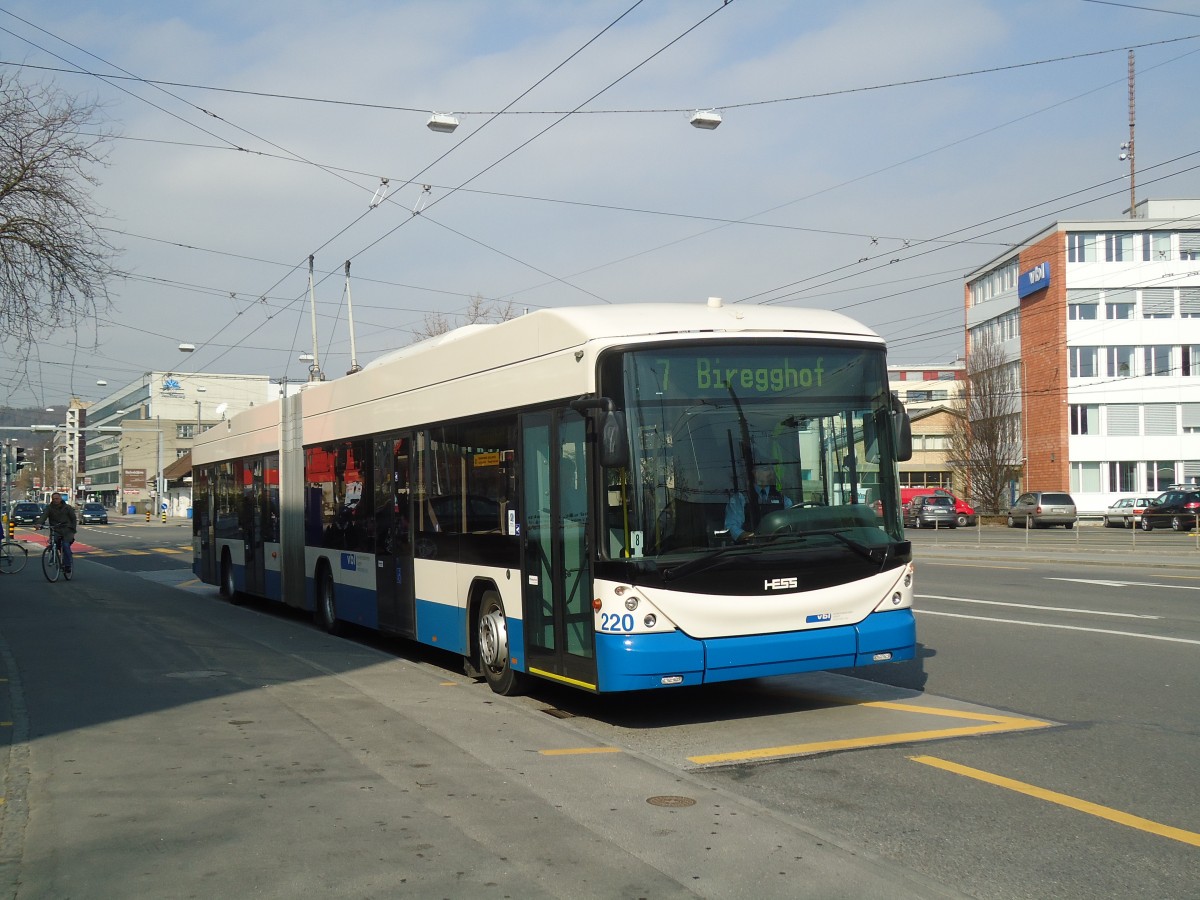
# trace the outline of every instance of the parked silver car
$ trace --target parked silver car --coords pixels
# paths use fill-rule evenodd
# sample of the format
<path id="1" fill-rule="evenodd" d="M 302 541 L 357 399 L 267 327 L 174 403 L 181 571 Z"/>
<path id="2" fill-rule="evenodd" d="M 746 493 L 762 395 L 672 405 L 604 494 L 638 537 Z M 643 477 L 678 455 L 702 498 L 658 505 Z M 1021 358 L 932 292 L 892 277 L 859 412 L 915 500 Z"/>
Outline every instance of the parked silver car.
<path id="1" fill-rule="evenodd" d="M 1153 498 L 1149 497 L 1124 497 L 1117 500 L 1107 508 L 1104 517 L 1104 527 L 1135 527 L 1139 526 L 1144 509 L 1152 502 Z"/>
<path id="2" fill-rule="evenodd" d="M 1050 492 L 1035 491 L 1021 494 L 1010 508 L 1008 514 L 1008 527 L 1036 527 L 1061 525 L 1068 529 L 1073 528 L 1077 518 L 1077 509 L 1073 499 L 1069 493 L 1056 491 Z"/>
<path id="3" fill-rule="evenodd" d="M 954 498 L 948 495 L 921 495 L 912 498 L 903 508 L 902 517 L 904 526 L 917 528 L 954 528 L 957 524 L 957 519 Z"/>

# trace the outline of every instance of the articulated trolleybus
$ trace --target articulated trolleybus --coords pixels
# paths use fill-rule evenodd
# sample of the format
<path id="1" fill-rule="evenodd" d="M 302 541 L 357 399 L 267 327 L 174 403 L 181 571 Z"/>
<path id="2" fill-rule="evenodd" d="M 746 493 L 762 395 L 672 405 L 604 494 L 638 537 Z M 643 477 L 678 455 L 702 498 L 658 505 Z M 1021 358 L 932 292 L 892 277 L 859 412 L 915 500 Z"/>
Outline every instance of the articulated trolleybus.
<path id="1" fill-rule="evenodd" d="M 501 324 L 467 326 L 379 358 L 354 375 L 319 383 L 221 422 L 197 439 L 193 461 L 195 574 L 233 601 L 250 594 L 310 611 L 331 633 L 348 623 L 405 637 L 464 656 L 468 672 L 503 694 L 517 692 L 531 675 L 600 693 L 706 683 L 912 659 L 915 648 L 911 547 L 901 525 L 896 463 L 912 455 L 909 419 L 887 383 L 884 341 L 870 329 L 828 311 L 724 306 L 715 298 L 707 304 L 582 307 L 539 311 Z"/>

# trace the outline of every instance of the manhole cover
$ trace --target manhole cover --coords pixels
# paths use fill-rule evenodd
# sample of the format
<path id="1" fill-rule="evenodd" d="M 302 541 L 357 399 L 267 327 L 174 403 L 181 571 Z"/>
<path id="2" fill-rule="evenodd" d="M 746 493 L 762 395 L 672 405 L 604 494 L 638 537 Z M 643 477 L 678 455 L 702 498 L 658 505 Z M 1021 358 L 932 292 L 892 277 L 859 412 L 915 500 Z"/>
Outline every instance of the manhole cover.
<path id="1" fill-rule="evenodd" d="M 664 795 L 665 796 L 654 796 L 647 799 L 647 803 L 653 806 L 679 808 L 692 806 L 697 802 L 693 799 L 688 797 Z"/>

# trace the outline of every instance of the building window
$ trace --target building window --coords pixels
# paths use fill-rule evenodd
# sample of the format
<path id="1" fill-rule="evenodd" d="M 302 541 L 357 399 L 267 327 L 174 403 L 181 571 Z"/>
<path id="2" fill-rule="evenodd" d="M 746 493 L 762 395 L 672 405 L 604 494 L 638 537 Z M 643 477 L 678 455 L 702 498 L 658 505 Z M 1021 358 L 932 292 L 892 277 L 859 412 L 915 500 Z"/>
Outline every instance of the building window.
<path id="1" fill-rule="evenodd" d="M 1111 404 L 1106 407 L 1106 433 L 1111 436 L 1140 436 L 1140 407 L 1135 404 Z"/>
<path id="2" fill-rule="evenodd" d="M 1096 290 L 1085 290 L 1069 289 L 1067 292 L 1068 320 L 1093 320 L 1098 319 L 1098 315 L 1100 299 L 1100 292 Z"/>
<path id="3" fill-rule="evenodd" d="M 1071 464 L 1070 469 L 1071 491 L 1078 493 L 1083 492 L 1100 492 L 1100 478 L 1101 462 L 1076 462 Z"/>
<path id="4" fill-rule="evenodd" d="M 1108 377 L 1120 378 L 1134 376 L 1134 366 L 1135 348 L 1131 346 L 1115 346 L 1106 348 L 1107 372 Z"/>
<path id="5" fill-rule="evenodd" d="M 931 392 L 927 390 L 910 390 L 906 392 L 906 401 L 911 402 L 927 402 L 931 400 Z"/>
<path id="6" fill-rule="evenodd" d="M 950 489 L 952 485 L 951 475 L 949 471 L 902 471 L 898 474 L 901 487 L 921 487 Z"/>
<path id="7" fill-rule="evenodd" d="M 1153 461 L 1147 463 L 1146 472 L 1147 479 L 1146 488 L 1150 491 L 1165 491 L 1175 480 L 1175 465 L 1173 461 Z"/>
<path id="8" fill-rule="evenodd" d="M 1171 348 L 1168 344 L 1143 347 L 1143 373 L 1148 376 L 1166 376 L 1171 375 Z"/>
<path id="9" fill-rule="evenodd" d="M 1171 252 L 1171 234 L 1163 232 L 1144 232 L 1142 236 L 1142 261 L 1169 261 Z"/>
<path id="10" fill-rule="evenodd" d="M 1097 347 L 1072 347 L 1068 349 L 1069 359 L 1069 377 L 1084 378 L 1097 376 Z"/>
<path id="11" fill-rule="evenodd" d="M 1174 288 L 1147 288 L 1142 290 L 1142 312 L 1143 318 L 1172 318 L 1174 314 Z"/>
<path id="12" fill-rule="evenodd" d="M 1195 377 L 1200 375 L 1200 345 L 1184 345 L 1181 349 L 1181 375 L 1186 376 Z"/>
<path id="13" fill-rule="evenodd" d="M 1178 257 L 1182 260 L 1194 261 L 1200 259 L 1200 232 L 1181 232 L 1178 237 L 1180 253 Z"/>
<path id="14" fill-rule="evenodd" d="M 1109 491 L 1136 491 L 1138 482 L 1137 477 L 1138 464 L 1134 462 L 1113 462 L 1108 464 L 1109 472 Z"/>
<path id="15" fill-rule="evenodd" d="M 1129 233 L 1119 233 L 1105 235 L 1105 258 L 1107 262 L 1126 262 L 1133 261 L 1133 235 Z"/>
<path id="16" fill-rule="evenodd" d="M 1184 433 L 1200 433 L 1200 403 L 1185 403 L 1181 405 L 1182 423 L 1182 429 Z"/>
<path id="17" fill-rule="evenodd" d="M 1095 435 L 1100 433 L 1099 424 L 1099 405 L 1090 405 L 1079 404 L 1070 406 L 1070 429 L 1072 435 Z"/>
<path id="18" fill-rule="evenodd" d="M 1068 262 L 1095 262 L 1097 257 L 1097 235 L 1093 233 L 1070 233 L 1068 237 Z"/>
<path id="19" fill-rule="evenodd" d="M 1200 288 L 1190 287 L 1192 288 L 1181 288 L 1179 304 L 1181 317 L 1188 318 L 1200 318 Z"/>
<path id="20" fill-rule="evenodd" d="M 1179 432 L 1176 405 L 1172 404 L 1158 403 L 1154 404 L 1147 404 L 1144 409 L 1145 421 L 1145 435 L 1150 436 L 1176 436 Z"/>

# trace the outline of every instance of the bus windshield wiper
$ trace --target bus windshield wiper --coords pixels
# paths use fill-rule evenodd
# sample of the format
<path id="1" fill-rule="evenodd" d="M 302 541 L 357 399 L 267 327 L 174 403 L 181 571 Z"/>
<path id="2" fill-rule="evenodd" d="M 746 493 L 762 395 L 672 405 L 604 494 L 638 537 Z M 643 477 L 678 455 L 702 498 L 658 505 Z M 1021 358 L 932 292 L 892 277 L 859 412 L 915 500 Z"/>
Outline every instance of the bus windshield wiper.
<path id="1" fill-rule="evenodd" d="M 870 547 L 863 543 L 850 538 L 840 531 L 830 529 L 828 530 L 806 531 L 803 535 L 826 535 L 832 537 L 864 558 L 872 562 L 880 562 L 881 572 L 891 555 L 893 545 L 891 541 L 881 547 Z M 877 556 L 878 550 L 882 550 L 882 559 Z"/>
<path id="2" fill-rule="evenodd" d="M 730 546 L 717 548 L 712 552 L 704 554 L 679 565 L 672 565 L 670 569 L 661 569 L 662 581 L 672 581 L 676 578 L 681 578 L 685 575 L 694 575 L 699 571 L 709 569 L 734 550 L 747 550 L 751 546 L 747 544 L 731 544 Z"/>

